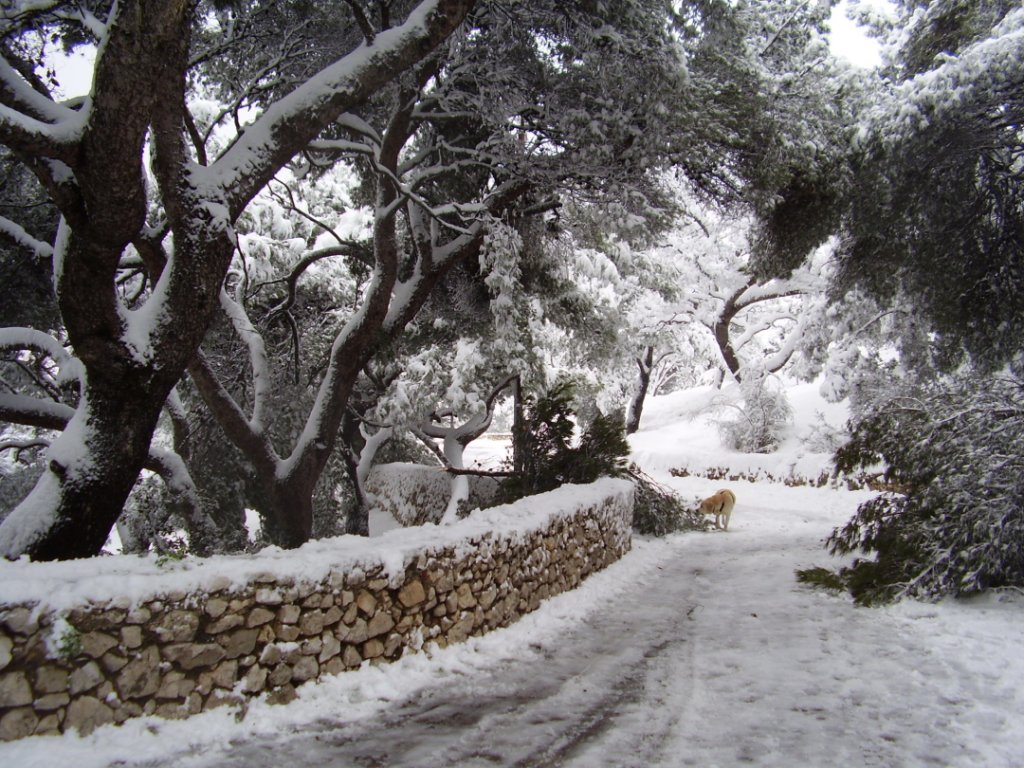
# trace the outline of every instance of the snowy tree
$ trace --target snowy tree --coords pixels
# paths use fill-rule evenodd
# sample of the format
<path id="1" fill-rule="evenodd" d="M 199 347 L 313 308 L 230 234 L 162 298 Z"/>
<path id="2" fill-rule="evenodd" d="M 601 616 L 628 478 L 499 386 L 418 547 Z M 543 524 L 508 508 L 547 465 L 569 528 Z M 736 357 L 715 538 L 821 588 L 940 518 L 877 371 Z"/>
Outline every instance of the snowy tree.
<path id="1" fill-rule="evenodd" d="M 848 131 L 862 102 L 862 88 L 854 74 L 835 64 L 825 40 L 827 6 L 796 2 L 745 3 L 712 37 L 721 47 L 703 65 L 731 74 L 730 89 L 744 83 L 745 89 L 726 100 L 745 123 L 734 127 L 733 141 L 739 149 L 733 166 L 732 195 L 711 200 L 699 190 L 687 189 L 677 239 L 681 258 L 691 266 L 677 275 L 676 295 L 643 319 L 635 363 L 638 374 L 628 410 L 630 429 L 638 427 L 642 404 L 659 361 L 666 372 L 679 363 L 671 349 L 688 349 L 686 359 L 695 363 L 709 353 L 725 374 L 739 381 L 749 374 L 760 378 L 785 366 L 823 308 L 821 263 L 809 268 L 809 259 L 836 231 L 850 176 L 846 164 Z M 648 306 L 660 304 L 665 295 L 642 302 Z M 708 202 L 731 202 L 724 212 Z M 709 349 L 703 327 L 709 330 L 714 342 Z"/>
<path id="2" fill-rule="evenodd" d="M 935 331 L 935 362 L 950 370 L 970 355 L 974 363 L 999 367 L 1019 354 L 1024 320 L 1017 298 L 1024 276 L 1021 259 L 1024 222 L 1020 161 L 1022 146 L 1020 126 L 1024 111 L 1024 14 L 1015 4 L 944 1 L 900 6 L 903 13 L 894 45 L 890 78 L 880 85 L 881 93 L 859 129 L 856 186 L 845 224 L 838 285 L 843 289 L 858 285 L 889 306 L 899 301 Z"/>
<path id="3" fill-rule="evenodd" d="M 1024 585 L 1024 459 L 1018 447 L 1024 436 L 1024 384 L 1017 375 L 962 375 L 908 388 L 875 402 L 872 413 L 857 421 L 852 440 L 838 452 L 838 468 L 845 471 L 886 463 L 886 476 L 896 489 L 861 505 L 852 521 L 835 531 L 827 544 L 834 554 L 869 553 L 871 558 L 859 558 L 839 573 L 858 601 L 871 602 L 909 596 L 933 598 L 948 594 L 963 595 L 989 588 Z"/>
<path id="4" fill-rule="evenodd" d="M 233 223 L 250 200 L 286 164 L 342 116 L 429 55 L 462 22 L 473 2 L 421 2 L 399 23 L 346 50 L 342 39 L 331 47 L 326 66 L 281 86 L 272 106 L 260 112 L 229 148 L 215 158 L 205 157 L 189 128 L 193 122 L 185 107 L 189 72 L 218 55 L 218 48 L 199 48 L 203 31 L 223 18 L 192 2 L 147 1 L 131 4 L 52 2 L 5 3 L 0 18 L 6 49 L 0 64 L 0 139 L 35 174 L 60 212 L 61 222 L 51 248 L 57 301 L 66 332 L 82 371 L 79 403 L 62 434 L 49 448 L 47 469 L 31 493 L 0 525 L 0 551 L 9 557 L 25 553 L 42 559 L 94 554 L 102 546 L 149 453 L 150 439 L 167 397 L 193 357 L 218 306 L 222 283 L 235 246 Z M 33 44 L 40 32 L 91 40 L 98 45 L 92 89 L 87 99 L 58 102 L 35 68 Z M 124 259 L 142 259 L 154 287 L 150 297 L 139 309 L 127 310 L 115 286 Z M 147 144 L 152 152 L 152 181 L 147 176 Z M 254 88 L 267 80 L 252 72 Z M 260 10 L 258 2 L 242 8 Z"/>
<path id="5" fill-rule="evenodd" d="M 733 94 L 716 101 L 710 85 L 735 74 L 719 60 L 709 14 L 708 27 L 673 18 L 667 5 L 627 3 L 601 9 L 566 3 L 529 6 L 484 5 L 475 12 L 473 33 L 455 38 L 420 72 L 340 126 L 336 136 L 316 142 L 308 155 L 310 172 L 339 155 L 354 159 L 369 189 L 385 190 L 389 206 L 375 205 L 372 249 L 391 248 L 398 265 L 392 298 L 372 340 L 350 334 L 354 317 L 340 319 L 331 358 L 346 361 L 337 375 L 329 365 L 316 384 L 317 394 L 303 427 L 278 445 L 265 425 L 245 424 L 245 411 L 207 366 L 194 365 L 190 373 L 230 437 L 255 467 L 262 502 L 283 544 L 294 545 L 308 538 L 312 489 L 337 438 L 337 425 L 344 421 L 353 387 L 371 360 L 398 362 L 381 412 L 370 420 L 390 430 L 418 412 L 420 420 L 441 407 L 459 424 L 482 417 L 489 390 L 510 373 L 524 374 L 538 345 L 529 335 L 571 325 L 570 336 L 612 327 L 584 307 L 608 304 L 586 300 L 584 291 L 567 291 L 541 311 L 537 305 L 558 271 L 542 241 L 528 248 L 520 270 L 516 257 L 487 258 L 488 246 L 502 232 L 536 232 L 539 217 L 561 206 L 597 211 L 621 228 L 637 228 L 663 213 L 656 167 L 702 154 L 703 163 L 683 169 L 702 193 L 732 199 L 734 150 L 721 133 L 746 105 Z M 484 300 L 494 327 L 482 333 L 477 319 L 449 316 L 433 301 L 450 290 L 459 302 Z M 241 300 L 228 305 L 240 337 L 253 339 L 257 323 Z M 711 107 L 722 111 L 719 121 L 693 128 L 688 116 Z M 259 346 L 249 345 L 255 379 L 265 375 Z M 566 346 L 582 356 L 594 347 L 572 342 Z M 703 79 L 687 78 L 685 65 L 699 71 Z M 572 323 L 559 323 L 557 303 Z M 694 104 L 694 93 L 707 94 L 708 102 Z M 563 286 L 580 273 L 554 281 Z"/>
<path id="6" fill-rule="evenodd" d="M 351 313 L 335 312 L 328 361 L 312 382 L 315 395 L 298 429 L 274 435 L 268 385 L 272 377 L 260 323 L 242 294 L 222 294 L 221 303 L 251 359 L 253 384 L 240 399 L 201 355 L 190 367 L 191 377 L 228 436 L 254 467 L 260 504 L 279 544 L 293 547 L 310 537 L 314 488 L 336 444 L 355 386 L 375 356 L 386 362 L 401 351 L 409 370 L 391 384 L 407 393 L 410 370 L 420 391 L 407 399 L 425 419 L 429 397 L 446 351 L 471 348 L 476 331 L 456 326 L 448 350 L 439 349 L 440 334 L 419 332 L 425 347 L 402 353 L 402 335 L 432 298 L 464 277 L 488 296 L 495 327 L 487 336 L 488 354 L 462 357 L 502 359 L 481 381 L 456 388 L 483 403 L 485 390 L 523 364 L 519 341 L 508 333 L 527 321 L 529 305 L 504 289 L 517 262 L 505 255 L 487 262 L 488 245 L 503 231 L 518 232 L 559 203 L 559 196 L 588 201 L 627 200 L 643 214 L 652 207 L 650 169 L 668 157 L 665 147 L 679 118 L 666 107 L 668 97 L 687 85 L 665 6 L 625 4 L 597 25 L 593 9 L 566 5 L 510 7 L 497 4 L 476 9 L 472 31 L 455 37 L 423 67 L 337 125 L 335 134 L 308 147 L 306 172 L 314 176 L 322 165 L 349 158 L 375 197 L 367 246 L 371 259 L 360 266 L 350 244 L 331 243 L 333 251 L 346 252 L 354 266 L 371 267 L 362 288 L 366 297 Z M 605 99 L 608 82 L 637 83 L 641 77 L 664 84 L 656 100 L 635 86 L 621 89 L 631 96 L 615 102 Z M 298 258 L 286 283 L 291 287 L 319 255 L 314 247 Z M 378 425 L 394 428 L 398 420 L 376 414 Z M 636 53 L 642 49 L 644 65 L 636 67 Z"/>
<path id="7" fill-rule="evenodd" d="M 1021 182 L 1022 120 L 1024 116 L 1024 11 L 1015 4 L 939 0 L 897 5 L 898 23 L 892 26 L 887 77 L 856 135 L 855 182 L 846 212 L 835 294 L 855 287 L 872 302 L 898 338 L 898 356 L 891 356 L 876 373 L 861 376 L 852 443 L 838 454 L 841 469 L 884 461 L 895 492 L 863 504 L 854 519 L 830 539 L 834 551 L 867 554 L 841 573 L 854 593 L 864 601 L 911 595 L 932 597 L 1022 583 L 1020 517 L 1020 372 L 1024 317 L 1020 305 L 1024 201 Z"/>
<path id="8" fill-rule="evenodd" d="M 807 332 L 826 308 L 824 293 L 830 249 L 825 247 L 808 256 L 805 264 L 785 278 L 759 279 L 751 274 L 752 248 L 750 237 L 756 226 L 750 216 L 706 208 L 689 214 L 676 229 L 665 236 L 667 243 L 644 253 L 638 260 L 670 272 L 672 288 L 655 297 L 641 289 L 637 293 L 631 319 L 641 339 L 637 382 L 627 410 L 627 432 L 636 430 L 654 367 L 656 350 L 681 349 L 697 351 L 694 362 L 719 370 L 715 380 L 720 384 L 726 376 L 740 383 L 749 380 L 753 383 L 782 370 L 802 347 L 809 353 Z M 809 359 L 806 373 L 814 373 L 817 364 Z M 754 384 L 748 391 L 759 391 Z"/>
<path id="9" fill-rule="evenodd" d="M 31 494 L 0 526 L 0 552 L 42 558 L 75 556 L 98 551 L 138 475 L 168 396 L 185 368 L 223 430 L 251 467 L 267 517 L 282 545 L 295 546 L 310 536 L 313 490 L 331 459 L 357 383 L 376 354 L 383 354 L 457 268 L 476 259 L 493 220 L 520 225 L 571 201 L 626 223 L 649 221 L 663 213 L 655 170 L 672 162 L 702 195 L 738 201 L 743 179 L 774 167 L 771 180 L 785 183 L 797 153 L 780 162 L 751 148 L 785 146 L 784 141 L 756 141 L 753 126 L 780 125 L 750 64 L 752 39 L 763 62 L 810 34 L 822 19 L 806 5 L 761 4 L 756 13 L 722 4 L 543 2 L 529 4 L 446 0 L 388 3 L 277 2 L 96 4 L 52 1 L 5 4 L 0 138 L 41 183 L 62 218 L 52 242 L 13 220 L 3 230 L 30 250 L 51 255 L 62 330 L 82 370 L 77 403 L 62 434 L 49 448 L 46 471 Z M 354 302 L 320 338 L 330 339 L 309 385 L 310 403 L 275 429 L 267 346 L 248 300 L 241 218 L 262 191 L 287 196 L 288 177 L 316 176 L 343 158 L 355 162 L 371 214 L 369 247 L 334 242 L 329 258 L 351 262 Z M 54 100 L 42 69 L 37 41 L 54 37 L 98 44 L 92 92 L 87 98 L 64 103 Z M 233 388 L 220 361 L 196 351 L 219 312 L 228 318 L 252 364 L 250 384 Z M 284 284 L 293 289 L 309 268 L 329 257 L 306 241 L 288 266 Z M 272 318 L 288 328 L 291 303 Z"/>

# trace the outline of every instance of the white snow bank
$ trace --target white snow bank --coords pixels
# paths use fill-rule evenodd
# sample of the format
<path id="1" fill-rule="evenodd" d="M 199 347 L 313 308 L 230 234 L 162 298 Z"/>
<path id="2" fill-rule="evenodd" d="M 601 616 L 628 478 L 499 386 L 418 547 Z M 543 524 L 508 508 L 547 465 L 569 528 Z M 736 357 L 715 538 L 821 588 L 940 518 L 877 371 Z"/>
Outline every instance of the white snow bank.
<path id="1" fill-rule="evenodd" d="M 733 418 L 731 406 L 741 402 L 737 386 L 727 386 L 720 390 L 710 386 L 691 389 L 649 399 L 644 411 L 640 430 L 630 437 L 632 458 L 649 473 L 663 475 L 674 469 L 683 468 L 696 473 L 718 468 L 727 468 L 732 472 L 760 478 L 780 479 L 791 476 L 816 478 L 832 468 L 832 449 L 827 442 L 842 432 L 849 417 L 849 402 L 830 403 L 820 396 L 818 381 L 787 387 L 786 392 L 793 414 L 793 422 L 778 450 L 769 454 L 751 454 L 723 449 L 718 423 Z"/>

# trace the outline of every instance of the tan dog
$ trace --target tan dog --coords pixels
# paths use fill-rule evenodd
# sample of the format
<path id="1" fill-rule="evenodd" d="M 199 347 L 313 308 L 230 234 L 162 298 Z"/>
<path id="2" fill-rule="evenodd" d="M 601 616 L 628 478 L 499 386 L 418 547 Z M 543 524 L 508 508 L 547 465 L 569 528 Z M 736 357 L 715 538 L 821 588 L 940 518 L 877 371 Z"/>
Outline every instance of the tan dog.
<path id="1" fill-rule="evenodd" d="M 735 495 L 731 490 L 723 489 L 702 501 L 700 505 L 700 513 L 704 515 L 715 515 L 715 527 L 727 530 L 736 499 Z"/>

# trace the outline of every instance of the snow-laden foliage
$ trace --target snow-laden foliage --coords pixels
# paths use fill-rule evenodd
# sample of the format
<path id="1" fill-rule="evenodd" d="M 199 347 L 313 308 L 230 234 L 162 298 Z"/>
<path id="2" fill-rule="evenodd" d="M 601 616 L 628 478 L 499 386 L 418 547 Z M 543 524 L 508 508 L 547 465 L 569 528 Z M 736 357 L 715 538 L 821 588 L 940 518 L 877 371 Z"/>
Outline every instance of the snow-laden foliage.
<path id="1" fill-rule="evenodd" d="M 718 368 L 717 381 L 758 379 L 788 367 L 797 376 L 813 378 L 821 368 L 824 352 L 831 339 L 819 321 L 827 307 L 824 292 L 833 247 L 831 243 L 808 254 L 806 262 L 787 277 L 759 281 L 751 276 L 752 248 L 750 241 L 756 228 L 752 217 L 736 210 L 724 211 L 704 205 L 681 191 L 683 214 L 677 224 L 663 235 L 659 244 L 633 252 L 631 270 L 625 274 L 623 291 L 633 344 L 640 347 L 635 360 L 639 373 L 627 420 L 627 430 L 636 430 L 643 399 L 652 381 L 665 385 L 665 379 L 693 384 L 711 368 Z"/>
<path id="2" fill-rule="evenodd" d="M 636 466 L 631 464 L 628 475 L 635 485 L 633 527 L 640 534 L 652 536 L 663 536 L 682 531 L 708 530 L 710 524 L 709 519 L 700 513 L 698 508 L 685 504 L 677 493 L 670 488 L 656 481 Z"/>
<path id="3" fill-rule="evenodd" d="M 1024 286 L 1024 187 L 1021 167 L 1024 106 L 1024 13 L 1018 3 L 981 0 L 936 0 L 896 5 L 900 23 L 892 25 L 886 79 L 855 134 L 854 181 L 844 219 L 834 296 L 858 289 L 863 319 L 850 324 L 856 331 L 837 350 L 829 387 L 852 395 L 852 442 L 838 453 L 840 470 L 883 461 L 895 491 L 863 505 L 854 520 L 834 534 L 829 546 L 839 553 L 861 550 L 874 557 L 858 560 L 841 574 L 859 599 L 868 601 L 909 595 L 931 597 L 1022 583 L 1021 457 L 1022 409 L 1020 367 L 1024 322 L 1019 296 Z"/>
<path id="4" fill-rule="evenodd" d="M 61 328 L 85 370 L 77 413 L 62 420 L 71 425 L 50 443 L 48 467 L 33 491 L 0 525 L 0 549 L 6 555 L 57 559 L 98 553 L 146 462 L 182 468 L 182 462 L 149 451 L 164 406 L 188 365 L 203 366 L 198 350 L 219 310 L 242 306 L 238 295 L 224 295 L 225 279 L 239 244 L 235 227 L 246 206 L 290 163 L 346 113 L 365 104 L 445 42 L 471 11 L 471 2 L 389 4 L 377 30 L 356 25 L 354 4 L 341 14 L 332 3 L 242 1 L 237 3 L 84 3 L 58 1 L 3 3 L 0 18 L 5 54 L 0 64 L 0 142 L 36 177 L 61 220 L 50 243 L 33 244 L 43 232 L 5 216 L 0 231 L 36 254 L 50 253 Z M 36 43 L 44 37 L 53 43 L 92 45 L 96 53 L 90 98 L 62 101 Z M 272 390 L 266 377 L 253 385 L 254 403 L 237 430 L 259 431 L 264 426 L 260 396 Z M 215 82 L 224 85 L 218 100 L 227 107 L 215 113 L 204 104 L 193 115 L 188 101 Z M 18 421 L 37 420 L 38 408 L 4 409 Z M 232 393 L 208 380 L 208 389 L 226 403 Z M 224 144 L 215 133 L 231 124 L 234 136 Z M 260 344 L 247 328 L 245 346 L 255 353 Z M 272 225 L 276 237 L 289 234 L 288 221 Z M 247 318 L 231 310 L 235 327 L 246 328 Z M 173 480 L 179 490 L 191 484 L 180 477 Z M 308 522 L 308 500 L 298 511 Z M 324 24 L 308 24 L 312 11 Z M 267 476 L 269 459 L 256 474 Z M 321 469 L 327 456 L 315 457 Z"/>
<path id="5" fill-rule="evenodd" d="M 1024 442 L 1024 380 L 1011 373 L 989 376 L 971 373 L 901 392 L 876 403 L 872 413 L 855 424 L 851 441 L 837 453 L 837 468 L 845 472 L 884 462 L 886 477 L 896 489 L 864 503 L 850 522 L 833 533 L 828 545 L 834 553 L 846 554 L 858 551 L 870 556 L 841 571 L 841 575 L 857 599 L 866 602 L 909 596 L 935 598 L 946 594 L 963 595 L 994 587 L 1024 587 L 1024 456 L 1019 448 Z"/>
<path id="6" fill-rule="evenodd" d="M 511 478 L 502 485 L 501 496 L 503 501 L 511 501 L 527 495 L 545 492 L 565 483 L 588 483 L 604 476 L 622 476 L 626 469 L 625 458 L 629 451 L 620 417 L 598 414 L 587 425 L 581 425 L 577 436 L 576 391 L 571 381 L 561 381 L 540 397 L 527 399 L 522 434 L 517 436 L 521 442 L 523 469 L 520 475 Z"/>
<path id="7" fill-rule="evenodd" d="M 800 106 L 822 88 L 811 73 L 823 52 L 824 7 L 793 2 L 721 3 L 459 0 L 340 4 L 319 0 L 92 3 L 23 1 L 0 7 L 5 56 L 0 61 L 0 140 L 37 180 L 62 221 L 53 234 L 32 220 L 0 216 L 0 234 L 52 263 L 61 328 L 86 370 L 80 396 L 92 406 L 84 433 L 55 438 L 54 448 L 78 468 L 50 463 L 30 504 L 0 528 L 7 553 L 59 558 L 98 551 L 146 461 L 155 430 L 175 421 L 176 467 L 188 466 L 188 429 L 164 407 L 187 367 L 192 382 L 179 393 L 190 426 L 211 414 L 224 435 L 227 474 L 247 476 L 244 495 L 223 482 L 213 497 L 251 500 L 277 522 L 263 527 L 289 547 L 312 535 L 314 489 L 327 471 L 359 478 L 363 447 L 377 445 L 395 424 L 373 422 L 373 408 L 397 376 L 428 382 L 394 394 L 421 413 L 429 401 L 472 409 L 505 368 L 541 361 L 554 370 L 563 350 L 596 391 L 621 339 L 615 282 L 623 276 L 628 254 L 559 269 L 559 209 L 588 208 L 599 231 L 633 243 L 652 238 L 667 217 L 664 171 L 670 166 L 704 199 L 750 204 L 768 216 L 829 145 L 829 126 L 793 123 L 793 115 L 829 112 Z M 33 44 L 41 33 L 70 47 L 89 41 L 97 50 L 91 98 L 60 102 Z M 354 173 L 348 197 L 316 187 L 342 163 Z M 218 439 L 206 433 L 190 462 L 208 467 Z M 582 273 L 598 279 L 580 290 L 570 286 Z M 445 296 L 467 299 L 444 312 Z M 328 480 L 320 498 L 337 498 Z M 74 532 L 84 518 L 88 537 Z"/>
<path id="8" fill-rule="evenodd" d="M 937 363 L 952 371 L 969 355 L 974 363 L 997 370 L 1019 353 L 1024 324 L 1018 297 L 1024 284 L 1024 189 L 1021 162 L 1024 109 L 1024 10 L 1012 3 L 937 0 L 922 6 L 907 4 L 904 19 L 905 32 L 893 52 L 893 66 L 871 108 L 867 110 L 857 133 L 856 182 L 845 219 L 839 287 L 861 286 L 887 306 L 906 310 L 936 333 Z"/>
<path id="9" fill-rule="evenodd" d="M 740 22 L 750 27 L 745 43 L 757 53 L 747 59 L 757 79 L 759 109 L 754 126 L 756 140 L 744 159 L 749 183 L 747 197 L 757 218 L 751 242 L 755 257 L 750 265 L 759 283 L 773 277 L 785 277 L 803 264 L 809 253 L 834 235 L 851 176 L 846 161 L 849 125 L 855 120 L 864 92 L 855 75 L 842 69 L 831 57 L 824 32 L 831 6 L 825 4 L 767 0 L 741 6 Z"/>
<path id="10" fill-rule="evenodd" d="M 744 379 L 740 384 L 742 403 L 730 406 L 726 416 L 718 423 L 724 446 L 746 453 L 770 453 L 777 448 L 792 422 L 792 410 L 786 398 L 785 392 L 774 377 L 763 376 Z"/>
<path id="11" fill-rule="evenodd" d="M 373 419 L 400 429 L 414 428 L 444 414 L 441 421 L 452 426 L 486 415 L 488 398 L 498 384 L 514 374 L 528 389 L 545 385 L 544 360 L 538 353 L 547 297 L 535 291 L 532 297 L 525 283 L 531 266 L 525 260 L 522 232 L 492 216 L 483 236 L 477 263 L 454 271 L 442 289 L 443 300 L 429 303 L 402 342 L 396 345 L 381 371 L 395 373 L 375 405 Z"/>

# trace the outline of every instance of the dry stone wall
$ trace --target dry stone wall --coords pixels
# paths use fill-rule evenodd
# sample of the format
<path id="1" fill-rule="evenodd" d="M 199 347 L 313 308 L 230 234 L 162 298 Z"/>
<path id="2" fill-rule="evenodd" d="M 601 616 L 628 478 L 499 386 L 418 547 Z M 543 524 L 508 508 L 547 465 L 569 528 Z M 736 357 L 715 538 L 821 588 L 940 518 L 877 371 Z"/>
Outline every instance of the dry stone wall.
<path id="1" fill-rule="evenodd" d="M 386 536 L 379 540 L 379 554 L 325 568 L 315 578 L 301 570 L 272 568 L 239 584 L 236 578 L 206 573 L 198 587 L 155 589 L 146 596 L 114 597 L 55 608 L 44 599 L 0 606 L 0 738 L 7 740 L 74 729 L 86 734 L 98 726 L 144 715 L 178 718 L 220 706 L 244 707 L 256 695 L 281 703 L 294 699 L 296 686 L 319 677 L 389 660 L 433 642 L 442 647 L 511 623 L 547 598 L 577 586 L 586 576 L 614 562 L 631 547 L 632 487 L 628 482 L 605 480 L 591 486 L 569 487 L 512 505 L 477 512 L 454 526 L 424 528 L 428 543 L 414 551 L 404 546 L 414 529 L 395 531 L 398 553 L 387 550 Z"/>

